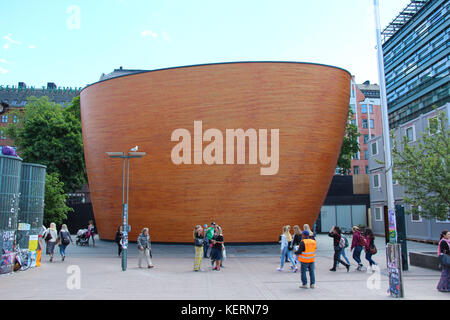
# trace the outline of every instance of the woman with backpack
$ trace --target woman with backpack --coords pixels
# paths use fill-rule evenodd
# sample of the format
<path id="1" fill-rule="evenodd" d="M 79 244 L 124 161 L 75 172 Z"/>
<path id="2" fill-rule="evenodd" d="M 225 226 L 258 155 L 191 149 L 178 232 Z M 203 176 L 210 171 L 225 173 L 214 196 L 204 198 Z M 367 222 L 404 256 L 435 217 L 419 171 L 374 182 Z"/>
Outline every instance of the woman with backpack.
<path id="1" fill-rule="evenodd" d="M 335 272 L 336 270 L 337 264 L 338 262 L 342 264 L 346 267 L 348 273 L 349 272 L 350 266 L 350 265 L 340 259 L 341 252 L 342 250 L 345 246 L 345 239 L 342 237 L 340 228 L 336 226 L 333 226 L 333 227 L 328 235 L 328 236 L 333 238 L 334 254 L 333 261 L 334 259 L 333 266 L 330 270 L 330 271 Z"/>
<path id="2" fill-rule="evenodd" d="M 345 253 L 346 249 L 349 245 L 348 239 L 344 236 L 346 235 L 341 234 L 342 238 L 343 239 L 345 244 L 341 251 L 340 258 L 343 257 L 346 262 L 350 265 L 350 262 Z M 339 262 L 338 260 L 337 266 L 339 266 Z"/>
<path id="3" fill-rule="evenodd" d="M 372 258 L 373 255 L 377 253 L 377 249 L 376 249 L 374 241 L 375 241 L 375 237 L 371 229 L 367 228 L 365 232 L 365 250 L 366 254 L 365 257 L 368 262 L 369 262 L 371 268 L 373 265 L 377 265 L 373 259 Z"/>
<path id="4" fill-rule="evenodd" d="M 358 265 L 357 270 L 360 271 L 363 266 L 361 262 L 361 258 L 360 258 L 362 250 L 365 244 L 365 240 L 360 231 L 359 232 L 359 227 L 355 226 L 352 228 L 353 232 L 353 236 L 352 240 L 351 249 L 349 250 L 353 250 L 353 258 L 357 263 Z"/>
<path id="5" fill-rule="evenodd" d="M 57 241 L 58 235 L 55 223 L 51 223 L 49 228 L 44 232 L 43 239 L 45 240 L 46 244 L 46 254 L 51 256 L 49 261 L 51 262 L 53 261 L 54 249 Z"/>
<path id="6" fill-rule="evenodd" d="M 71 242 L 73 246 L 73 241 L 67 228 L 67 224 L 63 224 L 59 233 L 59 246 L 60 254 L 63 262 L 65 259 L 65 251 L 67 246 L 68 246 Z"/>

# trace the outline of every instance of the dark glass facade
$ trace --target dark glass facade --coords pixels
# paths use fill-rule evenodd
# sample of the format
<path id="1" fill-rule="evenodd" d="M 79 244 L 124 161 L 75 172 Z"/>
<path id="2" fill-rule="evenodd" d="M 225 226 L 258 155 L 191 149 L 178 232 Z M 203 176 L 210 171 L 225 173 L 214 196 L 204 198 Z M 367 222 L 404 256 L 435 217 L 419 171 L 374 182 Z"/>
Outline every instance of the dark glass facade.
<path id="1" fill-rule="evenodd" d="M 386 84 L 386 90 L 388 106 L 390 129 L 394 128 L 422 114 L 430 111 L 434 105 L 439 107 L 450 101 L 449 75 L 450 65 L 450 14 L 450 0 L 430 0 L 416 13 L 393 35 L 383 44 Z"/>

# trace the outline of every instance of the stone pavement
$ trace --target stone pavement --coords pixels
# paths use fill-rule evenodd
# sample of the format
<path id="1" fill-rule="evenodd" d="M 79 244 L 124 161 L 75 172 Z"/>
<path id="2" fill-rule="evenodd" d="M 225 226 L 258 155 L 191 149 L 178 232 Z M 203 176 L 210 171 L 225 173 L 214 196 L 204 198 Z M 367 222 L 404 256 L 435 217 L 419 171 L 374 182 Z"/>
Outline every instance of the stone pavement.
<path id="1" fill-rule="evenodd" d="M 348 249 L 347 256 L 353 264 L 349 274 L 342 265 L 335 273 L 329 271 L 332 265 L 332 239 L 325 235 L 319 235 L 316 263 L 316 289 L 300 289 L 300 272 L 292 273 L 287 263 L 282 273 L 276 270 L 280 262 L 278 244 L 258 245 L 227 245 L 227 258 L 221 271 L 212 271 L 209 258 L 203 261 L 203 272 L 193 272 L 193 245 L 152 244 L 154 269 L 141 269 L 137 268 L 138 254 L 136 244 L 130 243 L 128 254 L 128 267 L 126 272 L 121 272 L 121 259 L 117 257 L 117 248 L 115 243 L 97 240 L 96 247 L 68 247 L 66 261 L 61 262 L 57 248 L 55 250 L 55 262 L 49 263 L 47 256 L 41 267 L 11 274 L 0 276 L 0 300 L 15 299 L 122 299 L 129 300 L 152 299 L 177 300 L 217 299 L 226 300 L 318 300 L 322 299 L 363 300 L 393 300 L 387 295 L 388 283 L 384 249 L 384 239 L 377 237 L 378 254 L 373 257 L 381 269 L 379 274 L 356 271 L 355 264 Z M 450 294 L 437 291 L 436 287 L 441 272 L 410 266 L 404 277 L 405 299 L 450 300 Z M 436 251 L 436 246 L 422 243 L 408 242 L 408 251 Z M 80 288 L 73 288 L 75 274 L 73 270 L 79 270 Z M 366 266 L 367 262 L 363 257 L 363 261 Z"/>

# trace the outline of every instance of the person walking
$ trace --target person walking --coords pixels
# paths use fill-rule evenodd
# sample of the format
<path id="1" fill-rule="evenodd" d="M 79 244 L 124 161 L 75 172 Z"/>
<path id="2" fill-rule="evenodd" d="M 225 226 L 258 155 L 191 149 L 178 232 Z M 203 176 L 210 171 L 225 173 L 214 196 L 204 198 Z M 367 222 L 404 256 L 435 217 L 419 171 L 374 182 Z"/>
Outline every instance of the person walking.
<path id="1" fill-rule="evenodd" d="M 88 247 L 89 245 L 89 241 L 91 237 L 92 239 L 93 247 L 95 247 L 95 227 L 92 219 L 91 221 L 90 219 L 89 224 L 87 230 L 88 228 Z"/>
<path id="2" fill-rule="evenodd" d="M 302 235 L 302 241 L 300 242 L 298 250 L 294 253 L 298 256 L 298 260 L 301 265 L 301 280 L 302 284 L 299 288 L 307 288 L 307 272 L 309 272 L 310 282 L 310 288 L 315 288 L 315 272 L 314 270 L 315 266 L 315 262 L 316 248 L 317 244 L 315 240 L 310 239 L 310 233 L 308 230 L 304 230 L 301 235 Z"/>
<path id="3" fill-rule="evenodd" d="M 350 262 L 345 253 L 346 249 L 349 245 L 348 241 L 344 234 L 341 233 L 342 239 L 343 239 L 345 244 L 341 251 L 340 258 L 343 257 L 346 262 L 350 265 Z M 339 266 L 339 262 L 338 260 L 337 266 Z"/>
<path id="4" fill-rule="evenodd" d="M 203 258 L 208 258 L 209 240 L 209 239 L 207 235 L 208 224 L 204 224 L 203 229 L 203 234 L 204 238 L 203 245 Z"/>
<path id="5" fill-rule="evenodd" d="M 342 249 L 345 245 L 344 239 L 342 239 L 341 232 L 340 228 L 336 226 L 333 226 L 328 235 L 328 236 L 333 238 L 334 253 L 333 262 L 334 260 L 333 267 L 329 270 L 335 273 L 337 265 L 337 262 L 339 262 L 345 266 L 347 270 L 349 273 L 350 265 L 340 259 L 340 257 Z"/>
<path id="6" fill-rule="evenodd" d="M 360 256 L 362 251 L 365 244 L 365 240 L 360 231 L 359 232 L 359 227 L 355 226 L 352 228 L 353 234 L 351 248 L 350 250 L 353 250 L 353 256 L 352 254 L 353 259 L 357 262 L 358 265 L 357 270 L 360 271 L 363 266 Z"/>
<path id="7" fill-rule="evenodd" d="M 303 230 L 306 231 L 310 232 L 309 233 L 309 239 L 311 239 L 315 240 L 315 236 L 310 227 L 309 224 L 304 224 L 303 226 Z"/>
<path id="8" fill-rule="evenodd" d="M 210 226 L 207 230 L 206 233 L 208 239 L 209 247 L 207 251 L 207 252 L 209 251 L 210 252 L 209 256 L 211 259 L 211 264 L 214 265 L 214 260 L 211 258 L 212 250 L 213 243 L 212 242 L 213 239 L 216 234 L 216 226 L 215 222 L 211 222 Z"/>
<path id="9" fill-rule="evenodd" d="M 139 234 L 137 242 L 138 244 L 139 254 L 139 258 L 138 267 L 141 268 L 141 262 L 145 255 L 145 257 L 148 269 L 149 268 L 153 268 L 153 265 L 151 259 L 151 243 L 150 239 L 149 230 L 148 228 L 143 228 L 140 235 Z"/>
<path id="10" fill-rule="evenodd" d="M 215 268 L 214 266 L 213 270 L 220 271 L 220 266 L 222 258 L 222 248 L 224 240 L 221 227 L 220 226 L 216 226 L 217 233 L 212 240 L 213 248 L 212 246 L 211 257 L 215 264 Z"/>
<path id="11" fill-rule="evenodd" d="M 372 258 L 373 255 L 376 254 L 377 250 L 374 241 L 375 241 L 375 237 L 371 229 L 367 228 L 365 232 L 365 250 L 366 254 L 365 255 L 366 260 L 369 262 L 371 269 L 373 265 L 377 265 L 375 261 Z"/>
<path id="12" fill-rule="evenodd" d="M 201 270 L 201 266 L 203 254 L 204 246 L 204 237 L 205 239 L 204 231 L 200 225 L 197 225 L 194 229 L 193 235 L 194 241 L 195 254 L 194 263 L 194 271 L 198 271 Z"/>
<path id="13" fill-rule="evenodd" d="M 51 223 L 49 228 L 45 232 L 43 237 L 46 243 L 46 254 L 51 256 L 49 261 L 51 262 L 53 261 L 54 251 L 55 246 L 57 241 L 58 235 L 55 223 Z"/>
<path id="14" fill-rule="evenodd" d="M 293 273 L 297 271 L 297 268 L 294 260 L 292 256 L 292 250 L 289 250 L 289 245 L 292 241 L 292 237 L 290 233 L 289 232 L 289 226 L 284 226 L 282 230 L 281 239 L 281 245 L 280 249 L 281 253 L 281 258 L 280 267 L 276 269 L 281 272 L 283 270 L 286 256 L 288 257 L 292 264 L 291 269 L 293 269 Z"/>
<path id="15" fill-rule="evenodd" d="M 60 254 L 63 262 L 65 260 L 66 252 L 65 254 L 66 247 L 71 243 L 73 246 L 73 241 L 71 237 L 66 224 L 63 224 L 61 227 L 58 238 L 59 238 L 59 246 Z"/>
<path id="16" fill-rule="evenodd" d="M 118 247 L 118 257 L 120 257 L 123 249 L 122 247 L 123 231 L 122 232 L 123 228 L 122 226 L 123 225 L 119 226 L 117 232 L 116 231 L 115 241 Z"/>
<path id="17" fill-rule="evenodd" d="M 444 259 L 444 255 L 450 255 L 450 232 L 446 230 L 443 230 L 440 236 L 440 241 L 438 247 L 438 255 L 440 259 Z M 450 292 L 450 266 L 441 264 L 442 269 L 441 273 L 441 277 L 439 282 L 436 288 L 441 292 Z"/>

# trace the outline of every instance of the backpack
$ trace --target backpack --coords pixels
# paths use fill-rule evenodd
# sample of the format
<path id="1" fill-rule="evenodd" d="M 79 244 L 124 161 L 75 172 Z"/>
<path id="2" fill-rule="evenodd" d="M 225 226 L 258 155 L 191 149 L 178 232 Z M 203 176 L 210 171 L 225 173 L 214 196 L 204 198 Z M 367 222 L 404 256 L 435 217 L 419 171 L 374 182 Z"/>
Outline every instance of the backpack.
<path id="1" fill-rule="evenodd" d="M 71 243 L 70 242 L 69 237 L 67 232 L 61 232 L 61 242 L 63 245 L 67 245 Z"/>
<path id="2" fill-rule="evenodd" d="M 345 239 L 346 240 L 344 236 L 343 238 L 340 234 L 339 248 L 343 249 L 344 248 L 346 247 L 346 243 Z"/>
<path id="3" fill-rule="evenodd" d="M 343 238 L 344 238 L 345 243 L 345 247 L 346 249 L 349 245 L 348 239 L 344 236 Z"/>

